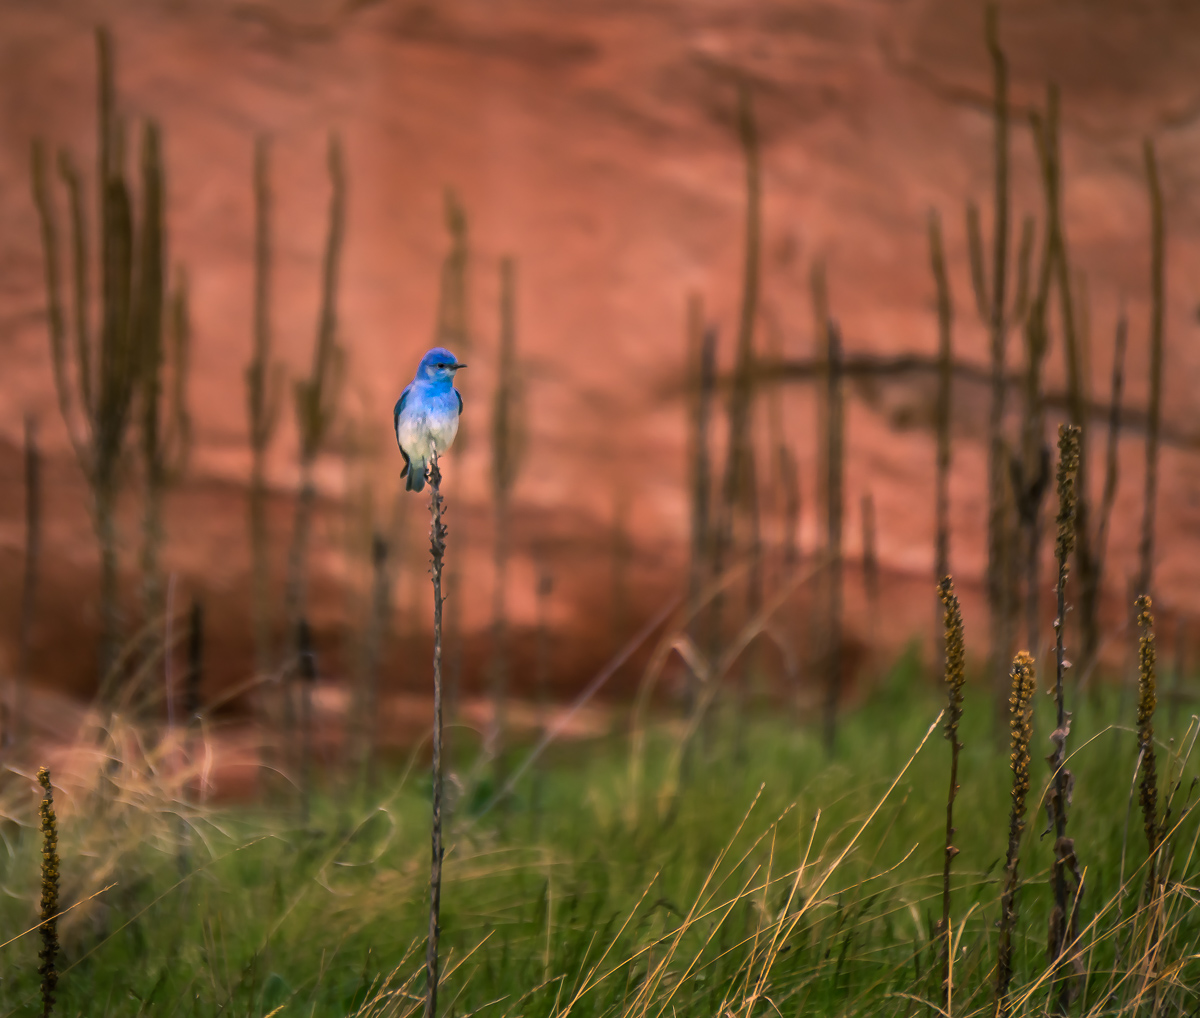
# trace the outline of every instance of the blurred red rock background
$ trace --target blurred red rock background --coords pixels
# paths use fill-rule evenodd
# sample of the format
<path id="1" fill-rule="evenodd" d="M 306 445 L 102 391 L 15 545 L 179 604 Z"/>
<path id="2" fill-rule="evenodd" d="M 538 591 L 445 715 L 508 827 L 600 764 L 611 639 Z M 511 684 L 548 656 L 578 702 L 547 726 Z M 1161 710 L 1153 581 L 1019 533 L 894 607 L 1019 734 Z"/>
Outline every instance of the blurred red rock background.
<path id="1" fill-rule="evenodd" d="M 180 598 L 203 595 L 209 612 L 208 681 L 215 691 L 252 672 L 246 492 L 250 464 L 243 373 L 251 352 L 253 256 L 252 162 L 256 136 L 272 140 L 275 347 L 293 378 L 308 371 L 315 335 L 329 190 L 325 156 L 330 131 L 341 135 L 349 185 L 337 331 L 350 356 L 336 437 L 319 464 L 311 611 L 325 673 L 338 676 L 362 619 L 349 592 L 362 589 L 368 563 L 346 554 L 352 502 L 370 480 L 377 519 L 387 512 L 401 465 L 391 431 L 391 406 L 435 332 L 446 187 L 457 191 L 471 224 L 465 440 L 446 462 L 451 551 L 462 567 L 467 689 L 483 689 L 493 577 L 488 432 L 497 360 L 499 258 L 517 259 L 518 354 L 525 383 L 529 444 L 513 497 L 510 593 L 517 687 L 529 689 L 539 559 L 556 579 L 550 611 L 555 690 L 570 694 L 683 583 L 688 539 L 685 306 L 695 292 L 721 331 L 721 365 L 731 366 L 743 254 L 744 170 L 734 125 L 738 75 L 749 80 L 763 140 L 764 258 L 758 349 L 774 334 L 785 357 L 814 355 L 808 273 L 822 259 L 848 352 L 935 353 L 937 336 L 925 225 L 931 207 L 943 215 L 955 302 L 957 357 L 985 367 L 988 347 L 971 295 L 962 209 L 977 199 L 990 235 L 990 80 L 979 4 L 942 0 L 552 2 L 472 0 L 238 0 L 2 0 L 0 29 L 0 677 L 14 673 L 23 560 L 22 419 L 37 415 L 45 457 L 44 553 L 32 648 L 36 685 L 83 697 L 94 689 L 99 564 L 85 484 L 58 414 L 47 336 L 43 263 L 29 174 L 31 139 L 71 149 L 90 175 L 95 164 L 95 25 L 108 24 L 116 44 L 119 104 L 132 123 L 153 116 L 164 128 L 171 263 L 187 267 L 192 295 L 194 452 L 185 479 L 168 497 L 166 560 Z M 1125 404 L 1145 408 L 1148 376 L 1150 216 L 1140 154 L 1143 136 L 1157 141 L 1167 217 L 1166 364 L 1156 587 L 1167 618 L 1200 609 L 1200 74 L 1200 8 L 1190 4 L 1023 0 L 1001 5 L 1001 33 L 1012 67 L 1014 219 L 1042 208 L 1026 117 L 1050 80 L 1062 87 L 1065 209 L 1075 267 L 1088 279 L 1094 392 L 1104 399 L 1119 307 L 1131 316 Z M 933 628 L 933 385 L 898 381 L 851 388 L 847 433 L 848 639 L 876 638 L 887 653 Z M 979 585 L 986 559 L 986 390 L 961 384 L 955 396 L 951 547 L 972 645 L 982 652 L 987 627 Z M 412 495 L 393 635 L 382 674 L 389 690 L 423 691 L 428 681 L 427 503 Z M 1144 435 L 1135 426 L 1123 438 L 1105 611 L 1119 623 L 1140 527 Z M 818 546 L 816 409 L 808 386 L 793 382 L 782 395 L 786 431 L 801 460 L 803 551 Z M 296 427 L 290 404 L 268 462 L 274 586 L 279 598 L 298 476 Z M 875 621 L 862 614 L 858 504 L 869 490 L 876 505 L 885 612 Z M 134 472 L 122 514 L 122 566 L 129 624 L 136 620 L 138 505 Z M 1063 392 L 1064 358 L 1056 340 L 1048 356 L 1048 389 Z M 613 564 L 619 513 L 628 531 L 627 569 Z M 807 625 L 792 608 L 781 623 L 803 645 Z M 1013 333 L 1008 364 L 1021 366 L 1021 342 Z"/>

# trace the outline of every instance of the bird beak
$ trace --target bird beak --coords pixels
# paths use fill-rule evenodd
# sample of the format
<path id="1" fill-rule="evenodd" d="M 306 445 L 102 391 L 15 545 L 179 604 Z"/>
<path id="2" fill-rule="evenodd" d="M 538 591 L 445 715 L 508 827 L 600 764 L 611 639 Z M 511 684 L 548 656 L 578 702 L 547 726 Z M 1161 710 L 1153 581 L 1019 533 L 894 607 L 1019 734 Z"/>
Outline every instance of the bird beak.
<path id="1" fill-rule="evenodd" d="M 456 371 L 462 368 L 468 367 L 466 363 L 457 363 L 452 369 Z"/>

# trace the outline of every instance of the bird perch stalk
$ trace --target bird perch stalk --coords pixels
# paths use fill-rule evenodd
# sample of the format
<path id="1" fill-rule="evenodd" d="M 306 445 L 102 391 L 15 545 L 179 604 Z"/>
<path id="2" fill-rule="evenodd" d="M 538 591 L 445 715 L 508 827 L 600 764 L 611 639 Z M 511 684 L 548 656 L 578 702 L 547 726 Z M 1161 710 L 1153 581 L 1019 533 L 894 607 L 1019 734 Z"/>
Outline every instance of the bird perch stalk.
<path id="1" fill-rule="evenodd" d="M 438 953 L 442 858 L 442 612 L 443 608 L 442 573 L 445 548 L 446 528 L 442 522 L 443 502 L 440 492 L 441 476 L 436 448 L 432 454 L 429 475 L 431 491 L 431 543 L 432 581 L 434 593 L 434 644 L 433 667 L 434 699 L 434 724 L 433 729 L 430 906 L 426 961 L 427 981 L 425 1018 L 436 1018 L 438 975 Z"/>

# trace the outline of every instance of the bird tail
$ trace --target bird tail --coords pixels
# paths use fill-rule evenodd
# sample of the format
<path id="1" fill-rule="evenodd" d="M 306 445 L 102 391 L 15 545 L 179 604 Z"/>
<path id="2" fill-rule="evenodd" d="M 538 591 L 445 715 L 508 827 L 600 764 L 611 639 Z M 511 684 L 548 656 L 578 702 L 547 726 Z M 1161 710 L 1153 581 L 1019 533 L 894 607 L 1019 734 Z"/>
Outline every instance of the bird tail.
<path id="1" fill-rule="evenodd" d="M 407 471 L 406 490 L 419 492 L 424 489 L 426 477 L 426 466 L 423 462 L 415 461 L 410 461 L 407 465 Z"/>

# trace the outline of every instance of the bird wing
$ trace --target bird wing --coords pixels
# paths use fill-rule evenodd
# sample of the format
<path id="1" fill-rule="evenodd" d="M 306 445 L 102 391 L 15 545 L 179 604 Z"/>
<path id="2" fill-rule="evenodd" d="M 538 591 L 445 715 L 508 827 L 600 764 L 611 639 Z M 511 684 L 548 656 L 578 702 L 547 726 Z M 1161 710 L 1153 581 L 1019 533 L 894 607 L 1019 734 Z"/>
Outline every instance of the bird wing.
<path id="1" fill-rule="evenodd" d="M 405 462 L 405 465 L 400 476 L 403 477 L 408 473 L 411 465 L 409 456 L 400 445 L 398 429 L 399 423 L 399 418 L 405 407 L 408 396 L 412 387 L 411 382 L 403 391 L 394 408 L 394 432 L 396 435 L 397 443 Z"/>
<path id="2" fill-rule="evenodd" d="M 397 437 L 397 442 L 399 447 L 399 438 L 398 434 L 399 418 L 404 409 L 412 387 L 411 382 L 402 392 L 394 407 L 394 432 Z"/>
<path id="3" fill-rule="evenodd" d="M 458 402 L 458 412 L 461 417 L 463 410 L 463 401 L 461 395 L 456 388 L 454 392 Z"/>

